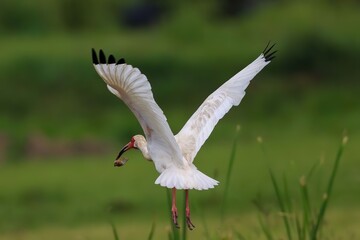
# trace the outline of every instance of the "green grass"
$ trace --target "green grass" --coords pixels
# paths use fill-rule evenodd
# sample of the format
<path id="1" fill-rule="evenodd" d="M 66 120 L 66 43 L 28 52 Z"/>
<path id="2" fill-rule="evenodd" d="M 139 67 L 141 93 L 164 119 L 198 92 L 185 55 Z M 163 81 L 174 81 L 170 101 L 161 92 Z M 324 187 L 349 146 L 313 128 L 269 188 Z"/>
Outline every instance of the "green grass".
<path id="1" fill-rule="evenodd" d="M 319 230 L 322 225 L 323 225 L 325 212 L 326 212 L 329 200 L 331 196 L 333 190 L 333 186 L 335 179 L 336 173 L 337 175 L 339 165 L 344 149 L 345 145 L 347 144 L 348 138 L 346 135 L 343 139 L 338 151 L 334 162 L 334 166 L 331 173 L 326 190 L 323 196 L 323 200 L 319 211 L 315 220 L 316 221 L 315 225 L 311 225 L 308 223 L 311 227 L 310 229 L 311 231 L 310 239 L 317 239 L 319 234 Z M 308 196 L 305 193 L 305 198 L 307 207 L 304 211 L 308 212 L 308 214 L 311 214 L 310 210 L 311 210 Z"/>
<path id="2" fill-rule="evenodd" d="M 336 156 L 328 181 L 325 192 L 320 197 L 322 199 L 318 208 L 314 206 L 317 201 L 310 201 L 309 190 L 314 184 L 313 182 L 309 185 L 311 175 L 313 174 L 316 166 L 315 163 L 308 173 L 306 178 L 304 174 L 300 179 L 299 183 L 300 187 L 300 197 L 293 196 L 289 194 L 287 179 L 285 173 L 283 176 L 283 184 L 284 188 L 280 190 L 279 183 L 268 161 L 269 161 L 261 138 L 257 138 L 260 143 L 266 160 L 268 160 L 263 162 L 267 164 L 271 181 L 277 201 L 279 213 L 283 221 L 284 231 L 283 236 L 290 240 L 295 236 L 300 240 L 304 240 L 309 239 L 313 240 L 320 239 L 324 239 L 324 233 L 326 230 L 323 223 L 325 214 L 328 210 L 328 203 L 332 192 L 336 174 L 338 171 L 340 161 L 346 144 L 348 140 L 348 136 L 345 136 L 336 154 Z M 268 221 L 269 213 L 264 211 L 264 207 L 261 202 L 257 201 L 256 204 L 259 210 L 259 223 L 264 234 L 268 240 L 274 239 L 274 235 L 272 230 Z M 301 206 L 293 207 L 299 202 L 301 202 Z M 319 199 L 319 193 L 315 195 Z"/>
<path id="3" fill-rule="evenodd" d="M 113 219 L 121 240 L 129 233 L 132 226 L 140 226 L 143 233 L 142 238 L 148 237 L 150 228 L 155 216 L 157 227 L 154 234 L 154 240 L 166 237 L 166 228 L 170 226 L 168 220 L 169 216 L 164 189 L 153 184 L 157 174 L 150 163 L 143 160 L 138 152 L 128 152 L 129 162 L 124 168 L 112 168 L 112 156 L 87 159 L 51 159 L 25 163 L 4 165 L 0 168 L 1 236 L 14 236 L 20 228 L 29 234 L 39 234 L 48 229 L 62 229 L 66 232 L 76 231 L 90 225 L 101 226 L 108 223 L 109 216 Z M 190 193 L 192 206 L 202 206 L 192 208 L 192 219 L 197 229 L 188 233 L 188 240 L 205 231 L 201 218 L 202 213 L 210 231 L 226 232 L 229 224 L 246 237 L 256 234 L 256 220 L 252 201 L 259 193 L 270 202 L 274 202 L 275 198 L 266 168 L 260 158 L 255 138 L 248 142 L 244 141 L 246 130 L 245 126 L 239 138 L 237 156 L 233 166 L 233 173 L 229 190 L 226 219 L 223 227 L 219 228 L 220 219 L 219 215 L 221 199 L 224 189 L 224 182 L 226 178 L 227 164 L 219 164 L 228 161 L 232 141 L 220 143 L 211 137 L 195 161 L 199 169 L 212 176 L 215 169 L 218 173 L 216 179 L 220 180 L 220 186 L 210 191 L 194 191 Z M 290 184 L 298 181 L 298 177 L 311 167 L 319 154 L 333 155 L 337 145 L 335 136 L 331 142 L 329 137 L 314 137 L 308 142 L 306 136 L 298 134 L 298 139 L 289 143 L 283 132 L 279 139 L 267 140 L 267 146 L 273 156 L 280 155 L 279 159 L 271 160 L 271 166 L 275 172 L 287 171 L 288 191 L 292 193 L 298 190 Z M 348 223 L 353 226 L 359 224 L 354 215 L 359 212 L 359 197 L 357 187 L 353 184 L 357 177 L 357 154 L 354 142 L 360 141 L 355 135 L 349 144 L 342 167 L 339 169 L 337 182 L 332 194 L 332 203 L 327 220 L 337 234 L 348 236 L 353 230 L 346 227 Z M 325 164 L 312 175 L 312 181 L 318 183 L 322 186 L 321 177 L 331 169 L 332 163 L 327 161 L 328 157 L 325 157 Z M 299 148 L 308 150 L 305 152 L 299 151 Z M 107 230 L 111 233 L 111 228 L 108 224 Z M 278 225 L 272 226 L 277 232 Z M 283 157 L 282 152 L 291 157 Z M 347 214 L 350 219 L 343 219 Z M 226 128 L 220 127 L 219 132 Z"/>

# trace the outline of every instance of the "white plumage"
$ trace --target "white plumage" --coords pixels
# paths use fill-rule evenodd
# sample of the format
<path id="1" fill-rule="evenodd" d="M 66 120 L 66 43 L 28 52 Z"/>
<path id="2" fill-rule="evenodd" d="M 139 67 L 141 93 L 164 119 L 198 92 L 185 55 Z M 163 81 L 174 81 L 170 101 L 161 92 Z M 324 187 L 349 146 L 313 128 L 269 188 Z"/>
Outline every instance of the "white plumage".
<path id="1" fill-rule="evenodd" d="M 120 59 L 117 63 L 111 54 L 107 60 L 102 50 L 100 50 L 98 61 L 96 51 L 92 50 L 93 58 L 93 63 L 97 72 L 105 82 L 109 90 L 126 104 L 137 118 L 145 134 L 145 138 L 138 135 L 133 137 L 130 143 L 125 146 L 119 154 L 119 158 L 123 152 L 131 148 L 137 148 L 141 150 L 145 158 L 150 159 L 154 162 L 156 169 L 160 174 L 155 183 L 168 188 L 190 190 L 188 189 L 204 190 L 212 188 L 219 182 L 207 176 L 198 170 L 193 163 L 194 158 L 199 150 L 211 133 L 218 121 L 229 111 L 232 106 L 238 106 L 245 94 L 245 90 L 254 76 L 260 72 L 274 57 L 270 51 L 274 45 L 268 49 L 269 43 L 263 53 L 250 64 L 222 85 L 206 99 L 186 123 L 179 133 L 175 137 L 172 132 L 162 111 L 155 101 L 151 90 L 151 86 L 145 75 L 141 73 L 138 69 L 126 64 L 124 59 Z M 189 218 L 188 227 L 193 226 Z"/>

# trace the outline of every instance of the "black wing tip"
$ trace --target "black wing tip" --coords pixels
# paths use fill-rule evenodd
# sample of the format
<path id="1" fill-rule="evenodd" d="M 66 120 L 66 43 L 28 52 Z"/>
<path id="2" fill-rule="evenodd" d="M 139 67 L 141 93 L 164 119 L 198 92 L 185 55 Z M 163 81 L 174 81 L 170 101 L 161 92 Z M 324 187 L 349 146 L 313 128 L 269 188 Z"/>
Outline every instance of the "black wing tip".
<path id="1" fill-rule="evenodd" d="M 106 57 L 104 51 L 101 49 L 100 48 L 99 55 L 99 59 L 96 52 L 94 48 L 92 48 L 92 58 L 93 64 L 97 65 L 98 64 L 114 64 L 118 65 L 121 64 L 125 64 L 126 62 L 124 58 L 119 59 L 116 63 L 116 61 L 115 57 L 111 54 L 109 56 L 107 61 L 106 62 Z"/>
<path id="2" fill-rule="evenodd" d="M 95 65 L 99 64 L 99 63 L 96 52 L 94 48 L 92 48 L 92 60 L 94 65 L 95 63 Z"/>
<path id="3" fill-rule="evenodd" d="M 274 54 L 278 51 L 276 50 L 271 52 L 272 48 L 277 44 L 275 43 L 270 46 L 271 41 L 269 41 L 263 52 L 264 58 L 266 63 L 267 62 L 268 62 L 275 58 L 275 55 Z"/>
<path id="4" fill-rule="evenodd" d="M 123 64 L 127 63 L 126 62 L 124 58 L 122 58 L 118 60 L 116 64 L 118 65 Z"/>
<path id="5" fill-rule="evenodd" d="M 100 63 L 102 64 L 106 64 L 106 57 L 104 52 L 101 48 L 99 52 Z"/>
<path id="6" fill-rule="evenodd" d="M 109 54 L 108 60 L 108 64 L 112 64 L 116 63 L 116 61 L 115 57 L 111 54 L 110 56 Z"/>

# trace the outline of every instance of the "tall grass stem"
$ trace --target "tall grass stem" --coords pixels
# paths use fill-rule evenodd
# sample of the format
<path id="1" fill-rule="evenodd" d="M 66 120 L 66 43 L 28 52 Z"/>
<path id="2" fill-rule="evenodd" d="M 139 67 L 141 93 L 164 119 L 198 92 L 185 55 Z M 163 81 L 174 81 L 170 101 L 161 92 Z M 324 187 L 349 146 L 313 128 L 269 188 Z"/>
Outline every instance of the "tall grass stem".
<path id="1" fill-rule="evenodd" d="M 268 224 L 265 224 L 261 215 L 258 215 L 258 217 L 261 228 L 265 235 L 267 240 L 273 240 L 273 237 L 271 232 L 267 225 Z"/>
<path id="2" fill-rule="evenodd" d="M 114 221 L 110 221 L 110 222 L 112 229 L 114 237 L 115 240 L 119 240 L 119 237 L 114 223 L 112 222 Z"/>
<path id="3" fill-rule="evenodd" d="M 225 184 L 224 195 L 223 195 L 221 211 L 221 222 L 224 222 L 224 220 L 227 204 L 228 193 L 230 184 L 230 180 L 232 172 L 232 170 L 236 154 L 236 148 L 240 130 L 240 125 L 237 125 L 236 127 L 234 140 L 233 143 L 230 157 L 226 175 Z"/>
<path id="4" fill-rule="evenodd" d="M 152 240 L 154 235 L 155 229 L 155 225 L 156 227 L 155 220 L 152 225 L 151 229 L 149 233 L 148 240 Z"/>
<path id="5" fill-rule="evenodd" d="M 323 201 L 321 205 L 319 213 L 317 217 L 316 223 L 313 229 L 311 234 L 311 238 L 312 240 L 316 240 L 318 235 L 318 231 L 323 220 L 328 204 L 331 194 L 333 187 L 334 182 L 339 165 L 345 146 L 348 142 L 348 138 L 349 137 L 345 136 L 342 141 L 337 153 L 331 175 L 330 176 L 326 191 L 323 198 Z"/>
<path id="6" fill-rule="evenodd" d="M 261 137 L 258 137 L 258 141 L 260 144 L 263 154 L 264 161 L 266 164 L 268 169 L 272 184 L 276 194 L 277 199 L 279 206 L 280 209 L 283 214 L 282 215 L 283 221 L 286 229 L 288 240 L 290 240 L 293 238 L 292 237 L 289 220 L 288 219 L 288 214 L 286 214 L 286 210 L 284 205 L 284 201 L 281 195 L 280 190 L 278 186 L 278 184 L 272 170 L 269 165 L 268 161 L 267 160 L 267 156 L 266 151 L 264 146 L 263 141 Z"/>

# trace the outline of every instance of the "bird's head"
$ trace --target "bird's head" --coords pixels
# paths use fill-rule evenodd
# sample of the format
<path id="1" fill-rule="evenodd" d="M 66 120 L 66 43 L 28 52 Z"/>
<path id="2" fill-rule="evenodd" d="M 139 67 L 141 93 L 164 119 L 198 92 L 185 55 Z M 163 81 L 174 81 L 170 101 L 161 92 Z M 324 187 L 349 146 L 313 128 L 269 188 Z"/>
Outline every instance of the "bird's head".
<path id="1" fill-rule="evenodd" d="M 145 138 L 141 135 L 136 135 L 132 137 L 129 143 L 126 144 L 120 151 L 114 163 L 114 166 L 120 166 L 124 165 L 127 160 L 124 160 L 126 161 L 120 159 L 123 154 L 127 151 L 131 149 L 139 149 L 139 145 L 140 146 L 146 142 Z"/>

